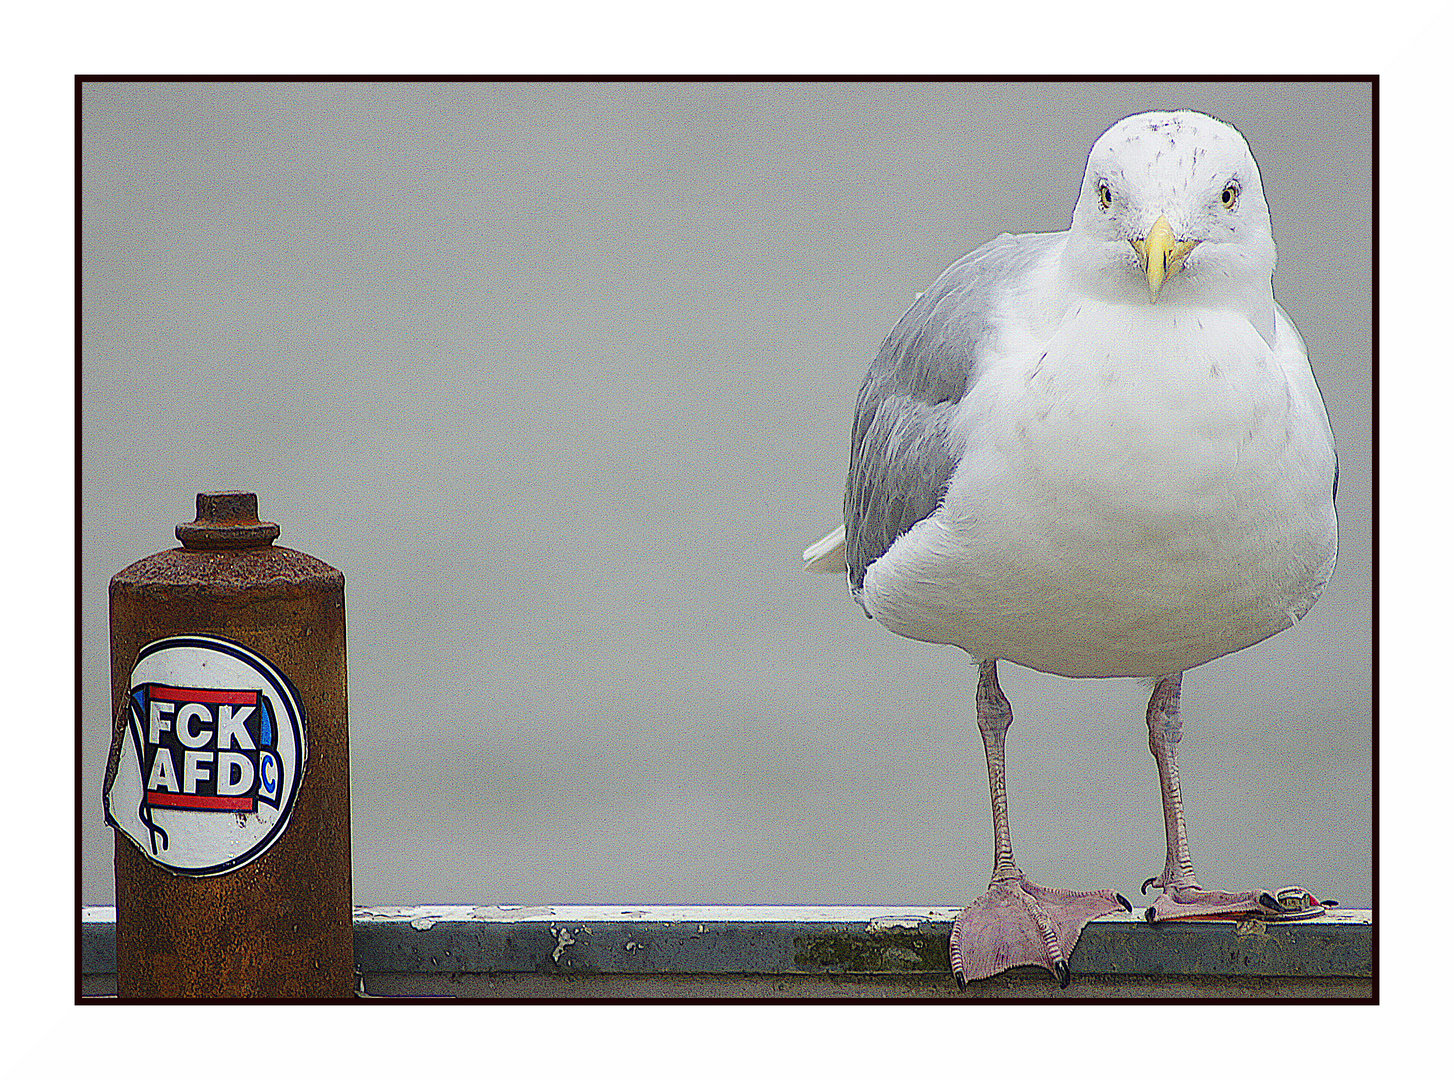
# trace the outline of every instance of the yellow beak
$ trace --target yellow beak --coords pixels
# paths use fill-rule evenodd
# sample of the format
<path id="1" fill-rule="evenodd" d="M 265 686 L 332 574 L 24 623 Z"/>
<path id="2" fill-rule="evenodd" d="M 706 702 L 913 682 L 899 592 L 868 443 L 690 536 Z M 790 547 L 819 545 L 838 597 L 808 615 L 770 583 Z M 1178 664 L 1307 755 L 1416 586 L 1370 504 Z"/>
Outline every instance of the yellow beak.
<path id="1" fill-rule="evenodd" d="M 1195 240 L 1177 240 L 1169 223 L 1163 214 L 1156 222 L 1143 240 L 1132 240 L 1131 244 L 1140 258 L 1141 267 L 1145 275 L 1151 301 L 1156 302 L 1165 280 L 1180 270 L 1186 257 L 1199 241 Z"/>

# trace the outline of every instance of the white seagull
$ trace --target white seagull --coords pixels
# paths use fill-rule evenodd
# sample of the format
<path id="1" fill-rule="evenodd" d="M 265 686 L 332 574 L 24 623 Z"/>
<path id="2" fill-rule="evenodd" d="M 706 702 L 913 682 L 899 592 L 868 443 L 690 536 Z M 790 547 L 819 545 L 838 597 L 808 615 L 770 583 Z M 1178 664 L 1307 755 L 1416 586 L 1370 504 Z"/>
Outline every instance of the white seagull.
<path id="1" fill-rule="evenodd" d="M 1036 886 L 1014 864 L 1007 817 L 1004 741 L 1012 716 L 995 674 L 999 659 L 1069 677 L 1133 676 L 1155 680 L 1146 720 L 1161 783 L 1168 851 L 1149 919 L 1250 912 L 1274 919 L 1288 910 L 1267 891 L 1217 892 L 1199 887 L 1188 852 L 1176 758 L 1182 672 L 1286 630 L 1310 609 L 1333 573 L 1337 547 L 1335 451 L 1326 412 L 1298 330 L 1273 297 L 1274 242 L 1259 170 L 1241 133 L 1210 116 L 1180 111 L 1142 113 L 1117 122 L 1092 146 L 1069 232 L 1000 236 L 957 261 L 914 304 L 888 336 L 862 384 L 854 420 L 842 527 L 803 553 L 808 569 L 846 572 L 852 597 L 882 626 L 909 638 L 958 646 L 978 662 L 977 716 L 987 759 L 994 830 L 994 867 L 988 891 L 959 915 L 951 935 L 951 958 L 960 985 L 1019 964 L 1039 964 L 1068 980 L 1067 960 L 1087 920 L 1131 905 L 1113 891 L 1073 892 Z"/>

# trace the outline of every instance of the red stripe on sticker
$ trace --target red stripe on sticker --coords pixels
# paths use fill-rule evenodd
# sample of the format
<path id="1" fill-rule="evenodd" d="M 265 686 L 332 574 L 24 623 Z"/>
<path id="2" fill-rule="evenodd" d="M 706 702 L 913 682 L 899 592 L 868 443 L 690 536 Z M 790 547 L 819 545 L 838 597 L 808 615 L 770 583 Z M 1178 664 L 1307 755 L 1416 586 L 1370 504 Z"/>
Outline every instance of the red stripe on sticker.
<path id="1" fill-rule="evenodd" d="M 149 697 L 155 700 L 185 703 L 252 704 L 257 701 L 258 690 L 228 690 L 193 688 L 175 688 L 160 686 L 152 686 Z"/>
<path id="2" fill-rule="evenodd" d="M 242 811 L 247 812 L 252 810 L 253 804 L 250 797 L 228 797 L 193 795 L 152 791 L 147 793 L 147 805 L 162 807 L 218 810 Z"/>

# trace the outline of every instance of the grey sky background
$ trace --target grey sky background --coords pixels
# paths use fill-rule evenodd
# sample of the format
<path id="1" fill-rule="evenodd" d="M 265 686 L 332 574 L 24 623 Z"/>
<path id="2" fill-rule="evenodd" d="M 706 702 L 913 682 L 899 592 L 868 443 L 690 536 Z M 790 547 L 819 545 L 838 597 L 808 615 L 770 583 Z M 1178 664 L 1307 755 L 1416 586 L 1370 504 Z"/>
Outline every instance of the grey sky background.
<path id="1" fill-rule="evenodd" d="M 999 233 L 1067 228 L 1088 147 L 1116 118 L 1149 108 L 1196 107 L 1235 124 L 1248 138 L 1263 175 L 1280 255 L 1274 289 L 1305 337 L 1339 446 L 1340 561 L 1332 585 L 1299 627 L 1187 675 L 1181 760 L 1193 857 L 1204 886 L 1301 885 L 1358 906 L 1371 901 L 1371 101 L 1359 84 L 601 84 L 109 84 L 83 92 L 82 576 L 83 902 L 110 903 L 112 838 L 99 809 L 109 724 L 106 582 L 117 569 L 169 545 L 200 490 L 253 489 L 284 543 L 326 560 L 347 574 L 356 903 L 963 903 L 984 889 L 992 851 L 983 757 L 973 715 L 974 668 L 961 653 L 899 639 L 864 618 L 839 579 L 800 571 L 800 550 L 838 523 L 854 396 L 868 361 L 904 309 L 957 256 Z M 1143 722 L 1147 689 L 1132 680 L 1066 680 L 1000 665 L 1017 720 L 1008 739 L 1010 808 L 1018 861 L 1041 884 L 1135 891 L 1163 862 L 1162 815 Z"/>

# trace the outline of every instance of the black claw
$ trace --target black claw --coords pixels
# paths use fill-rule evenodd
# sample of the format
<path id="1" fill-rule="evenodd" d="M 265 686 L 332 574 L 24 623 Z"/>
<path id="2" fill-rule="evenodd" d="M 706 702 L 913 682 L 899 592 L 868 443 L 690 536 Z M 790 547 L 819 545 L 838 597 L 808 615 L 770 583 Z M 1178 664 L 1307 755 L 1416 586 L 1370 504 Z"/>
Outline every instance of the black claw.
<path id="1" fill-rule="evenodd" d="M 1121 894 L 1117 893 L 1116 897 L 1126 912 L 1130 913 L 1133 909 L 1132 905 L 1128 899 Z"/>
<path id="2" fill-rule="evenodd" d="M 1060 988 L 1064 989 L 1069 986 L 1070 978 L 1070 973 L 1067 965 L 1062 960 L 1054 965 L 1054 972 L 1059 981 Z"/>
<path id="3" fill-rule="evenodd" d="M 1141 888 L 1142 895 L 1146 895 L 1149 887 L 1157 880 L 1154 876 L 1145 880 Z"/>

